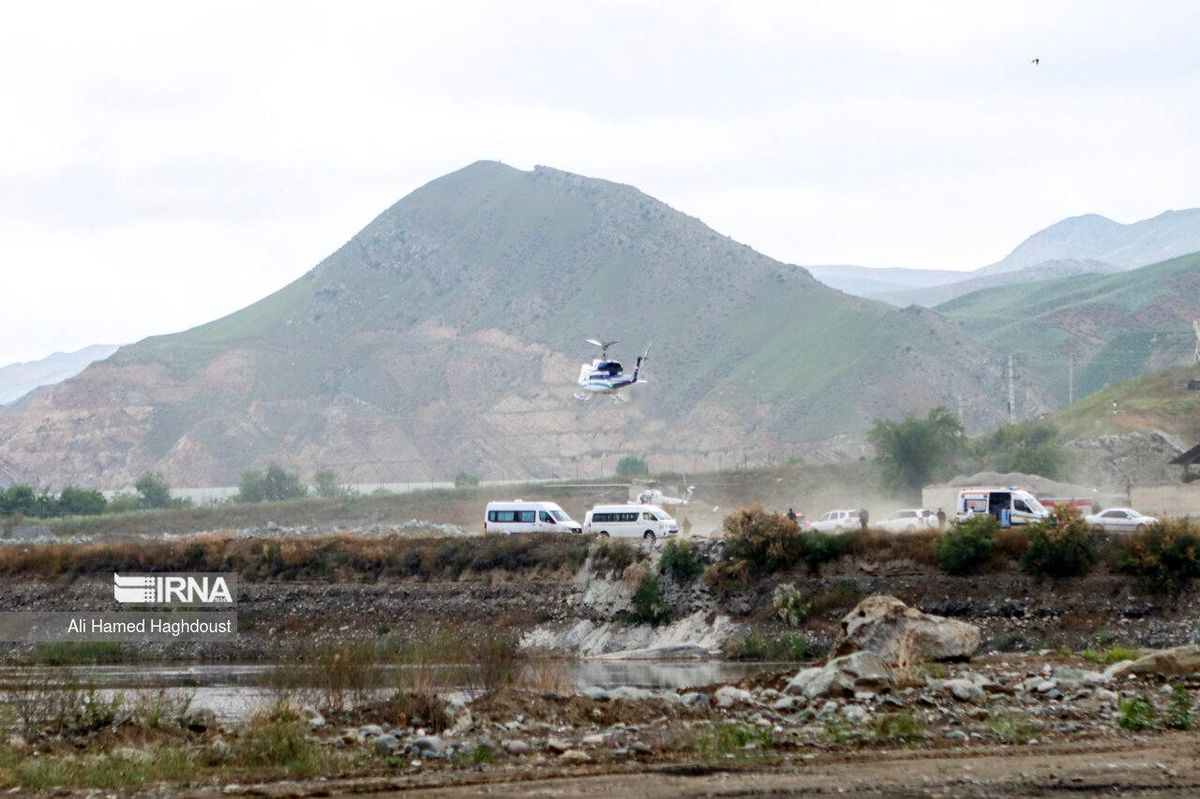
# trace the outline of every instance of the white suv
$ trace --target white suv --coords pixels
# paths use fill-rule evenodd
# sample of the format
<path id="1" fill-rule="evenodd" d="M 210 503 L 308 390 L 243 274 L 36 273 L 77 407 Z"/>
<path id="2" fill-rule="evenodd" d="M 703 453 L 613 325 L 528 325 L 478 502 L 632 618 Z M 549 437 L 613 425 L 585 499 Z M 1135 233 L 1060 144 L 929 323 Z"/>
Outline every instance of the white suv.
<path id="1" fill-rule="evenodd" d="M 875 526 L 880 529 L 891 532 L 916 532 L 922 530 L 938 528 L 936 513 L 927 509 L 901 509 L 894 512 Z"/>
<path id="2" fill-rule="evenodd" d="M 840 533 L 860 528 L 859 510 L 834 510 L 825 513 L 817 521 L 812 523 L 807 529 L 820 532 Z"/>

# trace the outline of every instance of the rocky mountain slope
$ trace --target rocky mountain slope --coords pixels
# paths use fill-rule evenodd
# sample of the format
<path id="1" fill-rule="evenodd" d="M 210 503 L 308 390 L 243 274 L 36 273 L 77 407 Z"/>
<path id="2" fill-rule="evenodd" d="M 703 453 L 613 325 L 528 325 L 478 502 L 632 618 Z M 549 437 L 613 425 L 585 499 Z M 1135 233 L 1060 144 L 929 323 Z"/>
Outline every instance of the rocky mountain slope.
<path id="1" fill-rule="evenodd" d="M 118 348 L 113 345 L 94 345 L 69 353 L 57 352 L 37 361 L 15 363 L 0 367 L 0 405 L 12 403 L 39 387 L 58 383 L 79 373 L 89 364 L 108 357 Z"/>
<path id="2" fill-rule="evenodd" d="M 996 351 L 1016 353 L 1020 369 L 1061 405 L 1065 405 L 1072 355 L 1075 363 L 1075 396 L 1080 398 L 1111 384 L 1190 361 L 1195 342 L 1191 321 L 1200 317 L 1200 252 L 1135 270 L 1109 275 L 1086 275 L 979 291 L 938 307 L 938 312 L 958 322 L 973 339 Z"/>
<path id="3" fill-rule="evenodd" d="M 991 423 L 1000 411 L 999 376 L 965 334 L 936 314 L 916 309 L 898 311 L 829 289 L 800 268 L 783 265 L 630 187 L 544 168 L 526 172 L 484 161 L 431 182 L 398 202 L 327 259 L 284 289 L 230 316 L 179 334 L 148 338 L 0 415 L 0 464 L 39 484 L 126 485 L 145 469 L 161 469 L 175 485 L 230 485 L 242 470 L 272 457 L 306 473 L 328 466 L 350 481 L 447 479 L 462 468 L 492 479 L 610 474 L 621 455 L 647 455 L 654 467 L 696 471 L 794 454 L 820 455 L 823 443 L 864 430 L 873 416 L 922 412 L 965 395 L 969 424 Z M 653 341 L 648 383 L 631 389 L 627 404 L 573 399 L 579 364 L 595 354 L 582 340 L 589 335 L 623 340 L 616 354 L 631 362 L 636 350 Z"/>

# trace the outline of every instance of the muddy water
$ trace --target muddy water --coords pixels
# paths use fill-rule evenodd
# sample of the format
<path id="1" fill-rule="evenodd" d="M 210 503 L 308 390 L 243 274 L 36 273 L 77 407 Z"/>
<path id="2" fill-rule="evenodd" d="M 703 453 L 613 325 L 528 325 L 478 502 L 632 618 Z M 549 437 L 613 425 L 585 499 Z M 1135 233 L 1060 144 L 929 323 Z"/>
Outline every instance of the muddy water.
<path id="1" fill-rule="evenodd" d="M 198 665 L 125 664 L 65 667 L 0 667 L 0 683 L 6 687 L 70 680 L 94 686 L 107 693 L 120 691 L 130 700 L 164 689 L 176 689 L 192 695 L 191 707 L 212 709 L 219 717 L 231 720 L 241 719 L 270 704 L 279 694 L 269 687 L 272 665 Z M 736 681 L 751 674 L 787 668 L 784 664 L 703 660 L 663 661 L 633 661 L 582 659 L 562 662 L 563 678 L 580 689 L 628 686 L 647 689 L 675 690 Z M 467 692 L 471 676 L 459 666 L 434 667 L 435 680 L 447 693 Z"/>

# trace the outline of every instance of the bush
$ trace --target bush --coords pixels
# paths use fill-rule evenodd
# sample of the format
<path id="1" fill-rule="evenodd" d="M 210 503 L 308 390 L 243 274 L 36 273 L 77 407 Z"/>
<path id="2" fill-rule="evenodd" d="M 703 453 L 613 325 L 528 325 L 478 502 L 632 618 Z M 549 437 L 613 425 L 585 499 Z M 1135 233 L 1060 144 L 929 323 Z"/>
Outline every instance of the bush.
<path id="1" fill-rule="evenodd" d="M 604 538 L 600 538 L 590 547 L 589 554 L 592 565 L 592 570 L 595 575 L 614 577 L 623 573 L 627 567 L 639 559 L 641 553 L 639 549 L 629 542 Z"/>
<path id="2" fill-rule="evenodd" d="M 1117 722 L 1118 726 L 1128 731 L 1135 732 L 1143 731 L 1152 725 L 1156 717 L 1156 713 L 1151 703 L 1144 697 L 1138 696 L 1128 699 L 1124 699 L 1119 702 Z"/>
<path id="3" fill-rule="evenodd" d="M 772 604 L 777 616 L 790 627 L 798 627 L 812 615 L 814 607 L 812 600 L 802 595 L 793 584 L 781 583 L 775 587 L 772 596 Z"/>
<path id="4" fill-rule="evenodd" d="M 63 515 L 97 515 L 105 512 L 108 502 L 100 491 L 80 489 L 72 486 L 63 487 L 58 503 L 59 507 L 58 512 Z"/>
<path id="5" fill-rule="evenodd" d="M 1076 508 L 1064 505 L 1056 507 L 1047 519 L 1027 526 L 1025 531 L 1030 544 L 1020 560 L 1022 569 L 1029 575 L 1057 578 L 1077 577 L 1086 574 L 1097 559 L 1093 533 Z"/>
<path id="6" fill-rule="evenodd" d="M 257 470 L 247 470 L 242 476 L 236 501 L 247 503 L 254 503 L 266 501 L 279 501 L 307 496 L 307 490 L 300 480 L 298 474 L 287 471 L 277 463 L 271 462 L 265 473 Z"/>
<path id="7" fill-rule="evenodd" d="M 935 541 L 933 547 L 938 566 L 944 571 L 953 575 L 966 575 L 976 573 L 983 564 L 990 558 L 996 545 L 997 535 L 1000 529 L 998 521 L 992 515 L 982 514 L 956 523 Z"/>
<path id="8" fill-rule="evenodd" d="M 697 753 L 702 759 L 723 758 L 746 753 L 753 750 L 769 748 L 773 743 L 773 733 L 770 727 L 762 727 L 732 722 L 719 722 L 699 735 L 696 745 Z"/>
<path id="9" fill-rule="evenodd" d="M 454 484 L 456 488 L 464 488 L 475 487 L 480 484 L 480 479 L 477 475 L 464 471 L 459 471 L 454 478 Z"/>
<path id="10" fill-rule="evenodd" d="M 1182 685 L 1177 684 L 1172 687 L 1172 697 L 1166 713 L 1166 726 L 1171 729 L 1190 731 L 1194 726 L 1192 715 L 1193 704 L 1187 689 Z"/>
<path id="11" fill-rule="evenodd" d="M 671 616 L 671 611 L 663 598 L 657 577 L 653 574 L 648 573 L 643 576 L 633 594 L 633 617 L 635 621 L 655 625 L 668 621 Z"/>
<path id="12" fill-rule="evenodd" d="M 912 713 L 906 712 L 899 712 L 882 715 L 871 724 L 876 740 L 885 743 L 893 743 L 906 744 L 914 742 L 923 735 L 920 723 Z"/>
<path id="13" fill-rule="evenodd" d="M 674 539 L 668 541 L 662 548 L 659 564 L 659 572 L 679 582 L 692 582 L 702 574 L 705 568 L 704 562 L 696 548 L 690 541 Z"/>
<path id="14" fill-rule="evenodd" d="M 747 587 L 750 580 L 749 570 L 745 561 L 734 561 L 724 560 L 711 565 L 703 572 L 702 581 L 710 591 L 722 599 L 726 598 L 732 594 Z"/>
<path id="15" fill-rule="evenodd" d="M 760 506 L 736 511 L 727 516 L 723 524 L 727 559 L 744 561 L 751 573 L 761 575 L 792 566 L 802 558 L 805 548 L 805 541 L 796 522 L 781 514 L 765 512 Z"/>
<path id="16" fill-rule="evenodd" d="M 618 462 L 616 469 L 616 475 L 623 477 L 630 477 L 645 476 L 650 473 L 644 458 L 628 455 L 621 458 Z"/>
<path id="17" fill-rule="evenodd" d="M 349 492 L 342 486 L 335 472 L 329 469 L 322 469 L 314 474 L 313 483 L 314 490 L 317 496 L 330 499 L 348 496 Z"/>
<path id="18" fill-rule="evenodd" d="M 1200 575 L 1200 534 L 1189 520 L 1159 521 L 1140 533 L 1136 533 L 1126 539 L 1118 567 L 1121 571 L 1139 578 L 1148 589 L 1160 593 L 1174 593 L 1182 589 L 1193 579 Z"/>

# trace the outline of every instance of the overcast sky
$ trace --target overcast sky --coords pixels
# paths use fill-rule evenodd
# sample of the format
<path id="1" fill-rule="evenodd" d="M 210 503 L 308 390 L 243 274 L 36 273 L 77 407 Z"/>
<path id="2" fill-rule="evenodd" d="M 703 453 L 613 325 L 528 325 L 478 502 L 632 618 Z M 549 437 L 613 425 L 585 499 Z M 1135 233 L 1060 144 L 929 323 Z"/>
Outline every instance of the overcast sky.
<path id="1" fill-rule="evenodd" d="M 1030 233 L 1066 216 L 1096 211 L 1125 223 L 1200 202 L 1200 2 L 814 3 L 690 2 L 460 3 L 25 3 L 7 7 L 0 37 L 0 363 L 189 327 L 244 306 L 304 273 L 395 200 L 431 179 L 482 158 L 527 169 L 538 163 L 631 184 L 771 256 L 792 263 L 972 268 L 998 260 Z"/>

